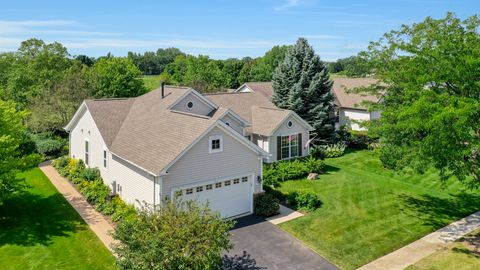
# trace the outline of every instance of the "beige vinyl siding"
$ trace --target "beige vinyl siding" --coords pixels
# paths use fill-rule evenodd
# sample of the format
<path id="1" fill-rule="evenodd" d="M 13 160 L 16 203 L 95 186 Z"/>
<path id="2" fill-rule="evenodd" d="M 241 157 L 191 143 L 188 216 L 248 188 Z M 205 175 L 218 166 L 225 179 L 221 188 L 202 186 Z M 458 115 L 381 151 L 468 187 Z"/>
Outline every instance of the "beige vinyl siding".
<path id="1" fill-rule="evenodd" d="M 241 124 L 238 120 L 233 118 L 229 115 L 225 115 L 221 120 L 222 121 L 225 123 L 229 123 L 230 125 L 230 127 L 243 136 L 243 128 Z"/>
<path id="2" fill-rule="evenodd" d="M 163 177 L 163 184 L 162 195 L 170 197 L 172 188 L 180 186 L 190 185 L 197 183 L 219 179 L 224 179 L 233 176 L 255 174 L 254 184 L 255 192 L 260 192 L 263 188 L 257 183 L 256 178 L 261 172 L 261 166 L 260 157 L 253 151 L 237 140 L 218 128 L 214 128 L 198 142 L 167 171 L 168 175 Z M 223 139 L 223 152 L 209 154 L 209 137 L 213 135 L 222 135 Z"/>
<path id="3" fill-rule="evenodd" d="M 277 161 L 277 136 L 284 136 L 302 133 L 302 143 L 301 141 L 302 148 L 302 156 L 308 155 L 308 149 L 304 147 L 306 143 L 309 139 L 309 131 L 294 118 L 291 116 L 287 118 L 286 117 L 285 121 L 280 124 L 278 128 L 275 132 L 270 138 L 269 143 L 269 151 L 268 151 L 271 155 L 268 161 L 273 162 Z M 288 121 L 292 121 L 293 125 L 290 129 L 287 126 Z"/>
<path id="4" fill-rule="evenodd" d="M 205 104 L 205 101 L 201 100 L 196 96 L 194 94 L 190 93 L 182 99 L 176 104 L 171 109 L 173 110 L 197 114 L 205 116 L 209 114 L 212 110 L 212 109 L 209 105 Z M 194 102 L 194 107 L 190 110 L 187 109 L 186 104 L 190 101 Z"/>

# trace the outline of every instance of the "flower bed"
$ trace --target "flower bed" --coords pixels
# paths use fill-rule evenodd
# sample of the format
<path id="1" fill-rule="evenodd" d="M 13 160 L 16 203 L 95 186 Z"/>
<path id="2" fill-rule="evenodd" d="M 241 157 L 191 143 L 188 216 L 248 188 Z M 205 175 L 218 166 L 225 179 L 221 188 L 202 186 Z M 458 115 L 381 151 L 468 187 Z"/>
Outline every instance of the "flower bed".
<path id="1" fill-rule="evenodd" d="M 111 217 L 113 221 L 120 221 L 120 220 L 132 217 L 137 213 L 133 205 L 127 204 L 117 195 L 112 196 L 110 188 L 104 184 L 103 180 L 100 175 L 100 171 L 96 168 L 86 168 L 82 160 L 73 159 L 68 157 L 61 157 L 52 161 L 52 164 L 62 176 L 66 178 L 74 184 L 87 201 L 91 204 L 100 212 Z"/>

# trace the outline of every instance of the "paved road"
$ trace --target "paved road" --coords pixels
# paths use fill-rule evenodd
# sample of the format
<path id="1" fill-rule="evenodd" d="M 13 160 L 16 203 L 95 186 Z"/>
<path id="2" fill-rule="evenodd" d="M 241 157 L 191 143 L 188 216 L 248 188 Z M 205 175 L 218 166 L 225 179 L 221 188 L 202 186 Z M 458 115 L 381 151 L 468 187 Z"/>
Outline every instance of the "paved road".
<path id="1" fill-rule="evenodd" d="M 338 268 L 305 246 L 299 241 L 269 222 L 252 215 L 237 219 L 237 224 L 231 231 L 233 235 L 232 240 L 234 244 L 234 249 L 229 252 L 228 256 L 242 255 L 244 251 L 256 260 L 256 266 L 260 269 L 267 269 L 271 270 L 278 269 L 286 270 L 295 269 L 299 269 L 338 270 Z"/>

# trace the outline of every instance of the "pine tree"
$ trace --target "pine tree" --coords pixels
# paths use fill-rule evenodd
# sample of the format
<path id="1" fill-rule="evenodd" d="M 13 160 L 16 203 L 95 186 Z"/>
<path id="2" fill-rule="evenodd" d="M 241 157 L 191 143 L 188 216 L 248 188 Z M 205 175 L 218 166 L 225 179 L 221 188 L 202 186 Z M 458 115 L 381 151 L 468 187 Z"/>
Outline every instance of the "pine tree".
<path id="1" fill-rule="evenodd" d="M 320 138 L 325 139 L 331 138 L 334 131 L 334 120 L 331 116 L 333 109 L 333 96 L 331 90 L 333 83 L 329 78 L 329 74 L 325 65 L 315 53 L 313 49 L 305 38 L 299 38 L 295 45 L 288 49 L 284 60 L 275 70 L 273 77 L 273 85 L 274 93 L 272 97 L 272 102 L 278 107 L 292 110 L 312 125 L 317 131 Z"/>

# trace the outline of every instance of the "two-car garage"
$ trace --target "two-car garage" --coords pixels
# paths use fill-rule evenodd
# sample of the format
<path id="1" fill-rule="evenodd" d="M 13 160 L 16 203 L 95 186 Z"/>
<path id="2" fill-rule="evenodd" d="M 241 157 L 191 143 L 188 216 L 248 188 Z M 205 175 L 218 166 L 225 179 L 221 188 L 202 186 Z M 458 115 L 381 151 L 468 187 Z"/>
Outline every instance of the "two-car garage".
<path id="1" fill-rule="evenodd" d="M 221 216 L 226 218 L 251 213 L 253 209 L 253 186 L 252 175 L 246 175 L 248 176 L 235 177 L 219 180 L 211 181 L 207 181 L 187 186 L 174 188 L 172 192 L 175 198 L 179 198 L 184 201 L 193 200 L 199 203 L 203 204 L 208 202 L 210 209 L 220 212 Z"/>

